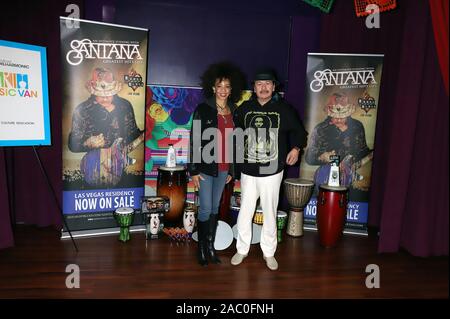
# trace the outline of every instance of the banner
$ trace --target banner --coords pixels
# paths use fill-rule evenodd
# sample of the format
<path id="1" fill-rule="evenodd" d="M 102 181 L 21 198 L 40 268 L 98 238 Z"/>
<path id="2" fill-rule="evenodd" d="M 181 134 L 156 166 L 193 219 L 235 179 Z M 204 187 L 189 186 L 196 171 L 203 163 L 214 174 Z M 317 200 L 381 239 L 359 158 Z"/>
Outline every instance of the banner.
<path id="1" fill-rule="evenodd" d="M 340 185 L 349 186 L 349 199 L 346 222 L 344 231 L 363 234 L 367 233 L 367 227 L 372 163 L 381 76 L 382 71 L 383 55 L 309 53 L 307 66 L 306 97 L 304 123 L 306 129 L 309 133 L 307 145 L 301 159 L 300 170 L 300 178 L 314 180 L 315 184 L 313 195 L 304 212 L 304 218 L 305 228 L 315 228 L 316 209 L 318 190 L 318 186 L 328 182 L 330 167 L 330 156 L 337 155 L 340 159 Z"/>
<path id="2" fill-rule="evenodd" d="M 0 40 L 0 146 L 24 146 L 47 145 L 51 145 L 49 110 L 47 68 L 46 48 L 44 47 Z"/>
<path id="3" fill-rule="evenodd" d="M 76 20 L 60 17 L 63 102 L 62 134 L 63 152 L 63 211 L 70 230 L 93 234 L 105 228 L 118 227 L 112 213 L 119 207 L 139 208 L 141 198 L 144 194 L 144 125 L 148 30 L 83 20 Z M 141 223 L 135 218 L 135 224 Z"/>

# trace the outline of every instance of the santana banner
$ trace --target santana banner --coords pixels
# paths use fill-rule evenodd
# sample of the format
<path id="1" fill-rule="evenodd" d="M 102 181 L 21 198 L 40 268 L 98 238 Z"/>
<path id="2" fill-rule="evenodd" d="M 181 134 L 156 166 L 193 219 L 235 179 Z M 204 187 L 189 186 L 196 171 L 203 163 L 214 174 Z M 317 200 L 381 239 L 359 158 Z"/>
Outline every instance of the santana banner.
<path id="1" fill-rule="evenodd" d="M 86 231 L 117 227 L 112 213 L 119 207 L 128 207 L 139 208 L 141 198 L 144 194 L 144 129 L 148 31 L 144 29 L 101 23 L 91 21 L 60 18 L 61 42 L 63 102 L 62 136 L 63 150 L 63 211 L 70 231 Z"/>
<path id="2" fill-rule="evenodd" d="M 307 67 L 306 98 L 304 122 L 306 130 L 309 132 L 308 143 L 303 154 L 300 167 L 300 177 L 307 179 L 314 180 L 315 184 L 313 195 L 304 212 L 304 218 L 305 228 L 315 228 L 316 209 L 318 190 L 320 184 L 328 183 L 330 168 L 330 156 L 337 155 L 340 160 L 340 185 L 349 186 L 349 199 L 346 222 L 344 232 L 367 234 L 368 208 L 370 189 L 372 162 L 380 85 L 382 71 L 383 55 L 309 53 Z"/>

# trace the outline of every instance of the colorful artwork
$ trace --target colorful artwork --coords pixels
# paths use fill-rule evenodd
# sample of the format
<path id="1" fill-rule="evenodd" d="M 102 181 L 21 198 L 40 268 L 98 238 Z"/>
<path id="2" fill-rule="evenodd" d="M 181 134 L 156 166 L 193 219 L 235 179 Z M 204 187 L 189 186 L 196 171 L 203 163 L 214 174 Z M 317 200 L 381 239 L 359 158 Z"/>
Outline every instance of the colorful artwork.
<path id="1" fill-rule="evenodd" d="M 145 196 L 156 196 L 156 187 L 158 171 L 158 167 L 165 164 L 167 152 L 169 144 L 173 144 L 176 151 L 177 160 L 177 164 L 186 166 L 188 155 L 189 136 L 192 123 L 192 115 L 196 108 L 204 99 L 201 88 L 161 86 L 148 86 L 147 89 L 145 121 L 146 121 L 145 144 Z M 187 201 L 194 201 L 195 194 L 193 182 L 189 181 L 187 192 Z M 243 101 L 248 100 L 251 96 L 251 91 L 244 91 L 241 99 L 236 105 L 241 105 Z M 236 189 L 240 190 L 238 181 Z"/>
<path id="2" fill-rule="evenodd" d="M 156 186 L 158 167 L 165 164 L 167 152 L 169 144 L 173 144 L 176 151 L 177 165 L 186 165 L 188 157 L 188 153 L 189 135 L 192 123 L 192 115 L 197 105 L 203 101 L 203 96 L 200 88 L 189 88 L 161 86 L 148 86 L 147 91 L 145 116 L 146 120 L 145 145 L 145 196 L 156 196 Z M 188 199 L 193 199 L 193 183 L 188 183 Z"/>

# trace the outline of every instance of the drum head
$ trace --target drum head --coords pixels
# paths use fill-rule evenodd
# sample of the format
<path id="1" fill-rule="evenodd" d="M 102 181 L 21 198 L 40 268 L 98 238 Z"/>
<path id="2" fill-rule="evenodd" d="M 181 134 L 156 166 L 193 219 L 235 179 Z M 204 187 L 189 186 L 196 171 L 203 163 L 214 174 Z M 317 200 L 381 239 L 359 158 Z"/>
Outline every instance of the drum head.
<path id="1" fill-rule="evenodd" d="M 223 250 L 227 248 L 232 244 L 233 238 L 233 231 L 231 227 L 225 222 L 219 220 L 217 229 L 216 234 L 216 238 L 214 244 L 214 248 L 217 250 Z M 197 231 L 192 234 L 192 239 L 197 242 L 198 242 L 198 233 Z"/>
<path id="2" fill-rule="evenodd" d="M 178 165 L 174 167 L 167 167 L 163 165 L 161 165 L 161 166 L 157 168 L 164 171 L 181 171 L 185 170 L 185 167 L 184 166 L 180 166 Z"/>
<path id="3" fill-rule="evenodd" d="M 278 210 L 277 213 L 277 217 L 287 217 L 287 212 L 280 210 Z"/>
<path id="4" fill-rule="evenodd" d="M 232 229 L 226 222 L 219 220 L 218 223 L 214 245 L 215 250 L 223 250 L 229 247 L 231 244 L 233 240 L 233 233 Z"/>
<path id="5" fill-rule="evenodd" d="M 258 244 L 260 241 L 261 237 L 262 225 L 260 225 L 252 223 L 252 235 L 251 244 Z M 232 229 L 234 238 L 237 239 L 237 225 L 238 224 L 234 225 Z"/>
<path id="6" fill-rule="evenodd" d="M 285 179 L 284 182 L 285 184 L 289 184 L 301 186 L 314 186 L 314 182 L 311 180 L 304 179 L 300 178 L 287 178 L 289 179 Z"/>
<path id="7" fill-rule="evenodd" d="M 318 187 L 328 191 L 339 191 L 337 192 L 347 191 L 348 189 L 348 187 L 342 186 L 330 186 L 326 184 L 322 184 Z"/>
<path id="8" fill-rule="evenodd" d="M 134 212 L 134 209 L 129 207 L 120 207 L 122 208 L 117 208 L 115 211 L 116 214 L 129 214 Z"/>

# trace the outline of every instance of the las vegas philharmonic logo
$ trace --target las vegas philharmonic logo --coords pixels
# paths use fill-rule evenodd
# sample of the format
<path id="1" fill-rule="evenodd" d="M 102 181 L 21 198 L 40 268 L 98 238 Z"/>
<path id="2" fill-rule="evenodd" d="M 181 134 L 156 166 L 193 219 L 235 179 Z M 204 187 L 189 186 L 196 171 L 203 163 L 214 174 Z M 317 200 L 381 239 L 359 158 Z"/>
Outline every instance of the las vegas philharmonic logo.
<path id="1" fill-rule="evenodd" d="M 347 71 L 331 71 L 329 68 L 324 70 L 319 70 L 314 73 L 314 77 L 315 79 L 310 82 L 310 87 L 313 92 L 320 92 L 324 86 L 345 86 L 364 85 L 377 84 L 374 73 L 376 71 L 372 69 L 355 70 Z"/>
<path id="2" fill-rule="evenodd" d="M 142 60 L 139 50 L 139 44 L 110 43 L 105 43 L 93 42 L 87 38 L 82 40 L 73 40 L 70 45 L 72 49 L 67 53 L 66 58 L 68 63 L 74 66 L 78 65 L 85 59 L 128 60 L 134 60 L 132 59 Z"/>

